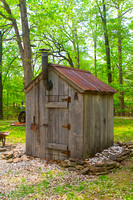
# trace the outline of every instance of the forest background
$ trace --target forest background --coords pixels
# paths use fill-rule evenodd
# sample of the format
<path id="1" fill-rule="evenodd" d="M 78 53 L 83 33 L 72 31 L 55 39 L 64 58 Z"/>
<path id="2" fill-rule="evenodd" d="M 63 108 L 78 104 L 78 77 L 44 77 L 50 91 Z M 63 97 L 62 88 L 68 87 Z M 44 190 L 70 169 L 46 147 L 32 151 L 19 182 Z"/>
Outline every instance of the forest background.
<path id="1" fill-rule="evenodd" d="M 100 79 L 119 91 L 115 94 L 114 103 L 114 111 L 115 115 L 125 116 L 124 115 L 130 116 L 133 115 L 133 72 L 132 68 L 133 62 L 133 46 L 132 48 L 133 40 L 132 34 L 133 32 L 133 16 L 132 12 L 133 8 L 133 2 L 130 0 L 74 0 L 18 0 L 0 0 L 0 119 L 11 119 L 16 118 L 21 110 L 22 101 L 25 102 L 24 92 L 22 92 L 23 88 L 34 78 L 41 72 L 41 55 L 39 52 L 40 47 L 50 49 L 49 62 L 87 70 L 89 71 Z"/>

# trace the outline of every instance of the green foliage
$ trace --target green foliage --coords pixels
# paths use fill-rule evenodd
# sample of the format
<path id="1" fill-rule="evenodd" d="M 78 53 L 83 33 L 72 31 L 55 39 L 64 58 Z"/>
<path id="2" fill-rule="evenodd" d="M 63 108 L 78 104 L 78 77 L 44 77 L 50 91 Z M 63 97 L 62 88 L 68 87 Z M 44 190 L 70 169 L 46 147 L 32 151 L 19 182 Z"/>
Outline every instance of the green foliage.
<path id="1" fill-rule="evenodd" d="M 117 116 L 114 120 L 114 140 L 117 141 L 123 141 L 127 142 L 128 141 L 132 141 L 133 139 L 133 118 L 129 119 L 131 118 L 127 119 L 129 118 L 125 119 L 127 118 L 117 118 Z"/>
<path id="2" fill-rule="evenodd" d="M 25 127 L 21 126 L 17 127 L 18 126 L 13 126 L 11 127 L 10 125 L 12 121 L 0 121 L 0 131 L 6 132 L 7 131 L 12 128 L 12 129 L 9 136 L 7 137 L 6 142 L 9 143 L 14 143 L 14 144 L 19 142 L 20 143 L 24 143 L 26 138 Z"/>
<path id="3" fill-rule="evenodd" d="M 60 63 L 60 64 L 88 70 L 94 74 L 97 72 L 97 77 L 107 83 L 107 72 L 103 25 L 99 8 L 102 10 L 102 0 L 94 1 L 78 0 L 71 1 L 67 0 L 61 1 L 54 0 L 50 1 L 42 0 L 28 0 L 27 2 L 29 26 L 30 28 L 30 36 L 33 55 L 32 62 L 35 78 L 41 71 L 41 59 L 37 49 L 42 48 L 49 48 L 51 51 L 49 58 L 49 62 Z M 133 82 L 132 78 L 133 74 L 132 66 L 133 60 L 132 56 L 133 52 L 132 43 L 132 12 L 133 4 L 131 0 L 125 1 L 121 1 L 105 0 L 107 11 L 107 27 L 109 38 L 111 58 L 112 75 L 113 81 L 111 85 L 120 92 L 124 92 L 125 98 L 125 110 L 127 115 L 133 115 Z M 4 106 L 4 118 L 12 118 L 18 115 L 12 112 L 18 112 L 18 107 L 20 107 L 22 99 L 24 102 L 24 94 L 20 94 L 23 87 L 23 72 L 19 49 L 17 45 L 16 38 L 12 25 L 8 19 L 9 16 L 5 10 L 1 1 L 0 2 L 0 12 L 7 17 L 3 18 L 0 14 L 0 27 L 4 33 L 3 40 L 3 63 L 2 63 Z M 122 51 L 123 86 L 119 84 L 118 51 L 118 30 L 121 30 Z M 11 1 L 7 1 L 11 7 L 12 15 L 17 21 L 21 39 L 22 30 L 18 3 L 20 2 L 16 0 Z M 115 95 L 115 114 L 119 115 L 120 111 L 119 94 Z M 94 40 L 96 40 L 96 53 L 97 55 L 96 70 L 94 64 Z M 122 15 L 120 24 L 119 25 L 118 12 L 118 6 L 120 6 L 119 10 Z M 12 109 L 13 103 L 16 106 L 15 111 Z"/>

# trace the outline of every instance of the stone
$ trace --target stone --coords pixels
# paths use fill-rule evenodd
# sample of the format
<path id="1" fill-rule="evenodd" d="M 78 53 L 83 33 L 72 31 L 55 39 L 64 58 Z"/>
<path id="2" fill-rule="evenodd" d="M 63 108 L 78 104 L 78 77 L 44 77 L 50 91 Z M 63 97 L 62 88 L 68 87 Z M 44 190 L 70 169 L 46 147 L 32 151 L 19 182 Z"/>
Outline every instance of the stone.
<path id="1" fill-rule="evenodd" d="M 101 167 L 105 166 L 105 163 L 103 162 L 97 162 L 95 165 L 95 167 Z"/>
<path id="2" fill-rule="evenodd" d="M 29 161 L 29 160 L 26 155 L 23 155 L 21 158 L 21 160 L 26 162 Z"/>
<path id="3" fill-rule="evenodd" d="M 0 148 L 0 152 L 6 151 L 8 149 L 4 148 Z"/>
<path id="4" fill-rule="evenodd" d="M 104 172 L 99 172 L 94 174 L 98 176 L 99 175 L 104 175 L 108 174 L 108 171 Z"/>
<path id="5" fill-rule="evenodd" d="M 107 170 L 107 168 L 105 167 L 94 167 L 94 172 L 106 172 Z"/>
<path id="6" fill-rule="evenodd" d="M 91 170 L 87 167 L 83 169 L 80 171 L 80 174 L 84 174 L 82 175 L 89 174 L 87 173 Z"/>
<path id="7" fill-rule="evenodd" d="M 68 167 L 68 170 L 71 171 L 76 171 L 76 168 L 74 167 Z"/>
<path id="8" fill-rule="evenodd" d="M 85 162 L 82 160 L 78 160 L 76 161 L 78 165 L 84 165 Z"/>
<path id="9" fill-rule="evenodd" d="M 2 154 L 1 157 L 1 159 L 6 159 L 6 156 Z"/>
<path id="10" fill-rule="evenodd" d="M 125 143 L 123 142 L 116 142 L 120 145 L 118 146 L 125 146 Z"/>
<path id="11" fill-rule="evenodd" d="M 130 153 L 129 155 L 122 156 L 122 159 L 125 160 L 129 158 L 130 157 Z"/>
<path id="12" fill-rule="evenodd" d="M 130 154 L 130 150 L 126 150 L 122 151 L 121 155 L 124 156 Z"/>
<path id="13" fill-rule="evenodd" d="M 12 162 L 17 163 L 21 161 L 21 159 L 20 158 L 16 158 L 12 160 L 14 161 Z"/>
<path id="14" fill-rule="evenodd" d="M 110 158 L 108 159 L 114 160 L 112 161 L 117 161 L 118 155 L 112 155 L 108 157 Z"/>
<path id="15" fill-rule="evenodd" d="M 125 159 L 122 157 L 118 157 L 117 160 L 117 162 L 121 162 Z"/>
<path id="16" fill-rule="evenodd" d="M 105 165 L 108 167 L 112 167 L 110 166 L 115 167 L 117 164 L 117 162 L 111 160 L 109 161 L 105 161 Z"/>
<path id="17" fill-rule="evenodd" d="M 69 158 L 69 161 L 74 162 L 76 162 L 76 159 L 74 158 Z"/>
<path id="18" fill-rule="evenodd" d="M 70 166 L 66 163 L 61 163 L 61 166 L 65 168 L 68 168 Z"/>
<path id="19" fill-rule="evenodd" d="M 128 146 L 128 149 L 133 149 L 133 145 L 129 145 L 131 146 Z"/>
<path id="20" fill-rule="evenodd" d="M 71 162 L 67 165 L 69 165 L 69 167 L 76 167 L 77 165 L 77 163 L 75 162 Z"/>
<path id="21" fill-rule="evenodd" d="M 133 157 L 133 150 L 130 154 L 131 157 Z"/>
<path id="22" fill-rule="evenodd" d="M 13 161 L 13 159 L 11 158 L 6 162 L 8 163 L 12 163 Z"/>
<path id="23" fill-rule="evenodd" d="M 77 165 L 76 168 L 78 170 L 82 170 L 84 167 L 81 165 Z"/>
<path id="24" fill-rule="evenodd" d="M 16 145 L 12 144 L 11 145 L 12 148 L 16 148 Z"/>
<path id="25" fill-rule="evenodd" d="M 65 163 L 69 163 L 71 161 L 67 160 L 62 161 Z"/>
<path id="26" fill-rule="evenodd" d="M 3 154 L 6 156 L 6 159 L 12 158 L 13 156 L 13 151 L 9 151 L 9 152 Z"/>
<path id="27" fill-rule="evenodd" d="M 133 147 L 133 142 L 126 142 L 126 144 L 125 142 L 126 146 L 128 146 L 132 145 Z"/>

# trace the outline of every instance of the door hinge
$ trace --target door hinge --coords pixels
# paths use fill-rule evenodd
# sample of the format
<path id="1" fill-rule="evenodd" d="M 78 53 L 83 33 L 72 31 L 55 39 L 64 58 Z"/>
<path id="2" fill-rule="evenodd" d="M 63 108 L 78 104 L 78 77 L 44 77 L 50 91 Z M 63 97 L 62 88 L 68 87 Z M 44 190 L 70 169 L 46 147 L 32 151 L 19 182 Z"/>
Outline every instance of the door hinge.
<path id="1" fill-rule="evenodd" d="M 68 101 L 66 102 L 71 103 L 71 97 L 66 98 L 62 99 L 62 101 Z"/>
<path id="2" fill-rule="evenodd" d="M 69 150 L 67 151 L 62 151 L 63 154 L 68 155 L 69 158 L 70 156 L 70 151 Z"/>
<path id="3" fill-rule="evenodd" d="M 67 124 L 69 125 L 62 125 L 63 128 L 67 128 L 69 131 L 71 128 L 71 124 Z"/>

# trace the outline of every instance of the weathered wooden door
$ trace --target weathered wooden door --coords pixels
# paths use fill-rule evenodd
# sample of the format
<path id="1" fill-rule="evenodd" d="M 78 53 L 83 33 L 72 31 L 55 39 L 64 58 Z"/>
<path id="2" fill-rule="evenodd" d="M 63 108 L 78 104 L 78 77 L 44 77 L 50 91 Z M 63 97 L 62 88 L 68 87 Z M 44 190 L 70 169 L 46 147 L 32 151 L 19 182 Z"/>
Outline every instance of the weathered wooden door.
<path id="1" fill-rule="evenodd" d="M 67 159 L 69 156 L 69 150 L 68 146 L 69 136 L 69 132 L 70 128 L 68 112 L 69 106 L 69 100 L 70 100 L 68 96 L 60 95 L 49 95 L 48 97 L 47 95 L 47 100 L 45 104 L 45 107 L 47 111 L 48 121 L 47 131 L 46 135 L 46 158 L 58 160 L 58 159 L 61 160 Z"/>

